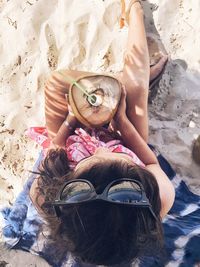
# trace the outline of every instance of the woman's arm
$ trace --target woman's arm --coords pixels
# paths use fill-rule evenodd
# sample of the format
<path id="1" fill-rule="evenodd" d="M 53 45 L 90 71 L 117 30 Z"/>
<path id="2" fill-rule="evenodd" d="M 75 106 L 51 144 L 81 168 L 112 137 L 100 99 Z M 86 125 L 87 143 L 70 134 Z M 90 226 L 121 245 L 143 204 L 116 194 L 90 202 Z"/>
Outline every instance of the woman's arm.
<path id="1" fill-rule="evenodd" d="M 126 95 L 127 95 L 125 87 L 122 87 L 121 99 L 119 104 L 118 109 L 114 117 L 114 124 L 116 128 L 120 133 L 123 141 L 125 145 L 133 151 L 140 159 L 145 165 L 157 163 L 157 159 L 156 157 L 145 141 L 138 132 L 134 125 L 131 123 L 126 114 Z"/>
<path id="2" fill-rule="evenodd" d="M 155 155 L 152 151 L 148 146 L 144 140 L 139 134 L 131 123 L 131 122 L 126 119 L 127 120 L 122 120 L 119 124 L 120 131 L 122 138 L 124 142 L 131 150 L 135 152 L 137 156 L 141 159 L 146 166 L 146 169 L 150 171 L 155 177 L 157 181 L 159 188 L 160 195 L 161 201 L 161 212 L 160 214 L 162 218 L 166 215 L 172 206 L 174 201 L 175 195 L 175 191 L 173 186 L 171 182 L 167 176 L 163 171 L 160 166 Z"/>
<path id="3" fill-rule="evenodd" d="M 125 145 L 133 151 L 145 165 L 154 164 L 158 164 L 157 159 L 155 155 L 144 140 L 137 131 L 135 127 L 133 125 L 128 119 L 128 118 L 124 116 L 125 117 L 120 118 L 117 123 L 118 129 L 119 130 L 123 141 Z"/>
<path id="4" fill-rule="evenodd" d="M 122 121 L 118 121 L 118 125 L 121 135 L 122 138 L 126 146 L 130 148 L 143 162 L 146 166 L 146 169 L 150 171 L 155 177 L 157 181 L 159 188 L 160 195 L 161 201 L 161 212 L 160 214 L 162 218 L 166 215 L 172 206 L 174 201 L 175 195 L 175 191 L 173 186 L 171 182 L 167 176 L 163 171 L 160 166 L 155 155 L 152 151 L 148 146 L 144 140 L 139 134 L 135 128 L 132 124 L 127 118 L 124 118 L 120 120 Z"/>
<path id="5" fill-rule="evenodd" d="M 76 80 L 80 77 L 85 75 L 85 76 L 93 74 L 94 73 L 71 70 L 58 70 L 60 71 L 56 71 L 52 72 L 50 76 L 46 82 L 45 89 L 45 113 L 46 125 L 48 132 L 49 137 L 52 139 L 55 137 L 62 124 L 66 117 L 68 113 L 68 109 L 67 104 L 66 97 L 65 95 L 69 93 L 70 83 L 70 82 L 67 78 L 68 76 L 72 77 L 72 79 Z"/>
<path id="6" fill-rule="evenodd" d="M 144 12 L 142 7 L 140 3 L 137 2 L 132 4 L 130 11 L 129 18 L 129 24 L 127 45 L 125 50 L 124 63 L 123 71 L 121 77 L 121 82 L 126 86 L 127 96 L 127 115 L 132 124 L 133 124 L 142 138 L 147 142 L 148 140 L 148 116 L 147 105 L 149 82 L 150 67 L 149 64 L 149 55 L 146 35 L 144 23 Z"/>
<path id="7" fill-rule="evenodd" d="M 146 166 L 146 169 L 150 171 L 155 177 L 158 183 L 161 201 L 162 206 L 160 215 L 163 217 L 165 216 L 172 206 L 174 201 L 175 195 L 175 191 L 173 186 L 171 182 L 167 176 L 163 171 L 160 166 L 155 155 L 144 140 L 137 131 L 133 125 L 128 119 L 126 115 L 126 92 L 123 87 L 122 95 L 119 107 L 114 119 L 116 125 L 118 130 L 119 130 L 124 143 L 128 147 L 141 159 Z"/>
<path id="8" fill-rule="evenodd" d="M 56 135 L 52 140 L 53 145 L 59 146 L 61 147 L 65 147 L 66 141 L 66 139 L 70 136 L 75 128 L 77 123 L 77 120 L 75 116 L 70 112 L 69 112 L 65 120 L 60 127 Z"/>

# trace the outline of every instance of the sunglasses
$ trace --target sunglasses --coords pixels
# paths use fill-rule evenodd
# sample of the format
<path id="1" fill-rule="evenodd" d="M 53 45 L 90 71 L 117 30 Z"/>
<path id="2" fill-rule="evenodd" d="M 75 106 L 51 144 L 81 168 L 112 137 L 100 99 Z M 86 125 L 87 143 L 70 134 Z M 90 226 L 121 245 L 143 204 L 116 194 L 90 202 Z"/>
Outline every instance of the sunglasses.
<path id="1" fill-rule="evenodd" d="M 145 193 L 144 189 L 142 185 L 139 181 L 127 178 L 121 178 L 123 179 L 118 179 L 108 184 L 104 190 L 101 194 L 97 194 L 95 189 L 91 183 L 87 180 L 83 179 L 79 179 L 73 180 L 66 182 L 58 194 L 55 201 L 50 203 L 54 206 L 54 208 L 57 216 L 60 217 L 62 213 L 62 207 L 78 205 L 79 204 L 92 202 L 97 201 L 103 201 L 120 205 L 124 205 L 139 208 L 148 208 L 153 217 L 157 220 L 158 219 L 154 212 L 153 213 L 152 207 Z"/>

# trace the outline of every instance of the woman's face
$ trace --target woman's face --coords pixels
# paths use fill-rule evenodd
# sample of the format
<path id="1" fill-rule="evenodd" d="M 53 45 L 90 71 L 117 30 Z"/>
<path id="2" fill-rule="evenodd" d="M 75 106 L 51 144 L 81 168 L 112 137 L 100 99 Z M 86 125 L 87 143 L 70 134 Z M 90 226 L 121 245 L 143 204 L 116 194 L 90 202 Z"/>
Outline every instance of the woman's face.
<path id="1" fill-rule="evenodd" d="M 84 170 L 90 168 L 95 164 L 100 161 L 101 162 L 105 161 L 106 162 L 117 161 L 122 162 L 122 161 L 132 165 L 135 165 L 131 157 L 128 155 L 124 153 L 116 153 L 112 152 L 107 148 L 101 147 L 97 149 L 96 148 L 95 154 L 87 158 L 80 161 L 76 166 L 74 170 L 76 173 L 79 170 L 83 171 Z"/>

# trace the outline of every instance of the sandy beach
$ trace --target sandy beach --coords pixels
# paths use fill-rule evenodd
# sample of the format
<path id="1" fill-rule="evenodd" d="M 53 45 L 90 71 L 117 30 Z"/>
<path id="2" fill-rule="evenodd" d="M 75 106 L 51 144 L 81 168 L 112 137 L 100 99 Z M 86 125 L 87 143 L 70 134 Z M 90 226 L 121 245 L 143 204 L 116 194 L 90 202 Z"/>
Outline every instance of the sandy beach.
<path id="1" fill-rule="evenodd" d="M 0 207 L 11 205 L 22 188 L 37 157 L 40 148 L 24 134 L 26 129 L 31 126 L 44 126 L 44 84 L 50 72 L 57 69 L 66 68 L 89 71 L 100 73 L 105 72 L 115 73 L 121 70 L 123 65 L 123 57 L 126 41 L 128 28 L 119 29 L 120 1 L 112 0 L 87 0 L 83 1 L 73 0 L 31 0 L 27 1 L 21 0 L 6 1 L 2 0 L 0 4 L 0 104 Z M 149 104 L 150 130 L 149 142 L 155 145 L 169 161 L 178 174 L 189 186 L 193 192 L 200 194 L 200 183 L 199 179 L 200 167 L 193 160 L 191 154 L 193 142 L 200 134 L 200 23 L 199 17 L 200 11 L 200 2 L 195 0 L 188 1 L 184 0 L 154 0 L 150 1 L 143 1 L 147 34 L 156 39 L 162 51 L 168 53 L 170 57 L 159 85 L 155 88 Z M 1 248 L 0 255 L 0 265 L 10 267 L 27 266 L 49 266 L 38 257 L 19 251 L 8 252 Z M 9 264 L 1 265 L 4 261 Z"/>

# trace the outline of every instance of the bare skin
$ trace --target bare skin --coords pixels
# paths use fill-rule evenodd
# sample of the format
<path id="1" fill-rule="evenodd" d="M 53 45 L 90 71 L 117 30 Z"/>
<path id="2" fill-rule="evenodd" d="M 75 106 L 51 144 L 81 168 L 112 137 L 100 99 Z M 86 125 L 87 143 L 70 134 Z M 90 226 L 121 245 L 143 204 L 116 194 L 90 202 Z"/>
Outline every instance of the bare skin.
<path id="1" fill-rule="evenodd" d="M 158 183 L 161 202 L 161 210 L 160 215 L 162 219 L 170 209 L 174 201 L 175 193 L 174 188 L 171 182 L 164 172 L 162 171 L 155 155 L 133 125 L 128 118 L 126 114 L 126 92 L 124 89 L 122 92 L 122 96 L 118 110 L 114 118 L 117 126 L 118 124 L 118 129 L 125 144 L 128 148 L 135 152 L 135 153 L 142 161 L 146 166 L 145 168 L 151 172 L 152 172 Z M 113 153 L 104 148 L 100 148 L 96 150 L 95 154 L 82 161 L 76 166 L 75 171 L 81 170 L 81 173 L 85 169 L 91 168 L 98 160 L 112 161 L 125 161 L 130 164 L 135 165 L 132 160 L 131 156 L 118 153 Z"/>
<path id="2" fill-rule="evenodd" d="M 158 174 L 156 178 L 159 186 L 161 202 L 161 208 L 160 217 L 163 219 L 170 209 L 174 201 L 174 190 L 168 178 L 161 169 L 156 166 L 159 164 L 151 164 L 146 166 L 146 168 L 154 174 L 154 175 L 159 173 L 159 177 Z M 133 162 L 132 158 L 130 156 L 123 153 L 116 153 L 110 152 L 110 150 L 106 148 L 102 147 L 97 149 L 94 155 L 79 162 L 75 168 L 75 172 L 78 173 L 79 171 L 83 172 L 85 168 L 86 169 L 91 168 L 97 163 L 104 160 L 107 162 L 122 162 L 127 163 L 130 165 L 135 165 Z M 166 191 L 167 189 L 167 193 L 166 195 Z"/>
<path id="3" fill-rule="evenodd" d="M 82 76 L 94 75 L 94 73 L 89 72 L 85 72 L 73 70 L 61 70 L 59 71 L 53 72 L 47 81 L 45 89 L 45 109 L 46 125 L 48 129 L 49 135 L 52 139 L 55 137 L 62 124 L 66 118 L 68 113 L 68 108 L 66 99 L 65 94 L 67 94 L 70 86 L 69 80 L 64 80 L 65 73 L 66 74 L 74 78 L 75 80 Z M 129 95 L 132 100 L 131 104 L 128 105 L 131 107 L 127 107 L 127 111 L 130 118 L 134 118 L 135 117 L 134 113 L 132 117 L 132 113 L 128 110 L 133 110 L 136 114 L 136 107 L 137 99 L 141 98 L 141 106 L 147 106 L 148 92 L 148 89 L 141 88 L 141 89 L 131 86 L 132 89 L 127 89 Z M 150 76 L 149 80 L 150 82 L 158 76 L 162 71 L 166 63 L 168 58 L 167 56 L 162 56 L 158 63 L 150 68 Z M 147 123 L 145 118 L 147 114 L 143 114 L 145 115 L 141 116 L 142 121 L 138 119 L 132 119 L 133 123 L 137 127 L 140 134 L 143 134 L 143 137 L 147 135 L 148 131 L 144 131 L 143 126 L 142 128 L 143 122 Z M 114 76 L 121 82 L 126 79 L 122 71 Z M 147 112 L 147 107 L 140 110 L 142 114 L 146 110 Z M 147 91 L 144 95 L 146 97 L 142 98 L 143 92 L 143 91 Z M 149 127 L 145 123 L 144 128 Z M 147 137 L 145 138 L 147 142 Z"/>
<path id="4" fill-rule="evenodd" d="M 116 115 L 114 121 L 120 131 L 126 146 L 135 152 L 138 157 L 143 161 L 147 169 L 153 173 L 158 183 L 160 191 L 160 195 L 162 206 L 160 217 L 164 217 L 173 204 L 175 195 L 173 186 L 165 174 L 160 167 L 154 154 L 149 148 L 147 144 L 148 138 L 148 109 L 147 105 L 148 99 L 148 95 L 149 81 L 155 78 L 162 70 L 167 60 L 167 56 L 162 57 L 158 64 L 153 66 L 150 71 L 149 62 L 149 58 L 146 35 L 144 25 L 144 21 L 143 10 L 138 2 L 133 4 L 130 10 L 128 40 L 125 54 L 123 71 L 115 76 L 125 87 L 121 101 Z M 61 70 L 53 73 L 47 82 L 45 90 L 45 107 L 46 123 L 50 137 L 59 145 L 63 146 L 62 137 L 67 138 L 66 133 L 66 127 L 62 124 L 66 120 L 72 124 L 75 124 L 75 119 L 68 112 L 65 96 L 69 89 L 70 83 L 64 77 L 68 75 L 76 79 L 83 75 L 93 75 L 93 73 L 70 70 Z M 87 169 L 96 157 L 91 157 L 85 160 Z M 99 156 L 105 158 L 107 154 L 109 159 L 112 156 L 102 150 Z M 34 203 L 35 194 L 34 188 L 37 184 L 33 184 L 31 191 L 32 198 Z M 67 136 L 71 133 L 68 131 Z"/>
<path id="5" fill-rule="evenodd" d="M 168 56 L 167 55 L 163 55 L 160 59 L 157 64 L 156 64 L 150 68 L 150 82 L 154 80 L 162 71 L 168 59 Z"/>
<path id="6" fill-rule="evenodd" d="M 146 35 L 144 25 L 144 20 L 143 11 L 139 3 L 134 3 L 130 10 L 128 39 L 124 59 L 124 66 L 122 71 L 114 76 L 124 85 L 125 85 L 127 93 L 127 114 L 130 120 L 136 128 L 143 139 L 147 142 L 148 138 L 148 114 L 147 109 L 148 95 L 149 81 L 153 80 L 162 70 L 167 60 L 167 56 L 163 56 L 157 64 L 150 69 L 149 64 L 149 58 Z M 84 75 L 92 75 L 95 73 L 77 71 L 75 70 L 60 70 L 52 73 L 46 84 L 45 93 L 45 97 L 46 103 L 45 107 L 46 125 L 51 138 L 55 137 L 60 127 L 68 114 L 68 110 L 65 95 L 69 91 L 70 84 L 68 80 L 65 76 L 68 75 L 74 78 L 75 80 Z"/>

